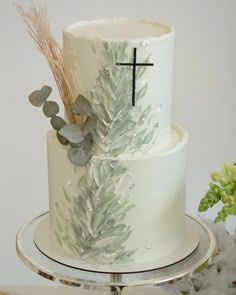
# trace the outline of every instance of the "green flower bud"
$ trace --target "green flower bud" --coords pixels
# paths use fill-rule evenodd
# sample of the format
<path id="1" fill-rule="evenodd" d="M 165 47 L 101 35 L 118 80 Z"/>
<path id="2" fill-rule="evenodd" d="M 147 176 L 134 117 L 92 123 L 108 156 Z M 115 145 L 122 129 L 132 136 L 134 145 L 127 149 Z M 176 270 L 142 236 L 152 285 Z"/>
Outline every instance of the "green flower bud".
<path id="1" fill-rule="evenodd" d="M 232 196 L 229 196 L 229 202 L 233 204 L 235 203 L 235 199 L 234 196 L 230 195 Z"/>
<path id="2" fill-rule="evenodd" d="M 228 205 L 227 205 L 223 207 L 222 210 L 222 214 L 225 215 L 229 213 L 229 209 L 230 210 Z"/>
<path id="3" fill-rule="evenodd" d="M 210 188 L 201 201 L 198 210 L 200 212 L 205 211 L 209 208 L 213 206 L 221 200 L 224 205 L 221 211 L 220 211 L 215 219 L 215 222 L 225 221 L 229 215 L 236 215 L 236 165 L 229 161 L 225 161 L 222 167 L 220 172 L 215 172 L 211 173 L 212 182 L 208 183 Z"/>
<path id="4" fill-rule="evenodd" d="M 220 184 L 223 186 L 227 185 L 230 180 L 230 178 L 224 175 L 225 176 L 222 176 L 220 180 Z"/>
<path id="5" fill-rule="evenodd" d="M 225 188 L 226 192 L 228 195 L 232 195 L 235 189 L 235 184 L 234 183 L 230 183 L 226 185 Z"/>
<path id="6" fill-rule="evenodd" d="M 214 172 L 210 174 L 211 177 L 213 181 L 220 182 L 221 182 L 221 176 L 218 172 Z"/>
<path id="7" fill-rule="evenodd" d="M 236 182 L 236 165 L 233 165 L 232 168 L 231 173 L 232 171 L 232 176 L 231 176 L 233 181 Z"/>
<path id="8" fill-rule="evenodd" d="M 232 215 L 236 215 L 236 208 L 235 207 L 231 207 L 229 211 L 229 214 Z"/>
<path id="9" fill-rule="evenodd" d="M 222 197 L 221 200 L 223 204 L 227 204 L 229 202 L 229 198 L 228 195 L 226 195 Z"/>
<path id="10" fill-rule="evenodd" d="M 212 190 L 217 193 L 219 193 L 220 189 L 219 186 L 212 182 L 210 182 L 209 185 Z"/>
<path id="11" fill-rule="evenodd" d="M 235 201 L 236 201 L 236 189 L 235 189 L 232 195 Z"/>
<path id="12" fill-rule="evenodd" d="M 222 173 L 226 175 L 229 171 L 230 174 L 231 168 L 232 163 L 230 161 L 226 160 L 223 164 L 222 169 Z"/>
<path id="13" fill-rule="evenodd" d="M 221 198 L 228 196 L 227 195 L 226 191 L 225 190 L 221 190 L 220 194 Z"/>
<path id="14" fill-rule="evenodd" d="M 204 204 L 200 204 L 198 208 L 198 211 L 201 212 L 205 212 L 209 207 L 208 206 Z"/>
<path id="15" fill-rule="evenodd" d="M 206 196 L 199 202 L 202 204 L 208 204 L 209 203 L 207 197 Z"/>

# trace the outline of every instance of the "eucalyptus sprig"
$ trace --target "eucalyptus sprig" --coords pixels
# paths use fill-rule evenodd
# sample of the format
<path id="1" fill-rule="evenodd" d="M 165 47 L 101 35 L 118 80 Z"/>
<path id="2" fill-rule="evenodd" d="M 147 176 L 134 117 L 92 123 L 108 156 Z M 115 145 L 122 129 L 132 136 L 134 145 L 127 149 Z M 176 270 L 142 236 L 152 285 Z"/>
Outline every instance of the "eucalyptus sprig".
<path id="1" fill-rule="evenodd" d="M 209 183 L 210 188 L 201 201 L 198 209 L 200 212 L 205 211 L 212 207 L 216 204 L 221 201 L 224 205 L 218 213 L 217 217 L 215 218 L 215 222 L 225 221 L 229 215 L 236 215 L 236 165 L 229 161 L 225 161 L 225 162 L 220 172 L 215 172 L 211 174 L 211 178 L 213 182 Z"/>
<path id="2" fill-rule="evenodd" d="M 46 117 L 51 118 L 50 122 L 52 126 L 57 132 L 57 138 L 59 142 L 63 145 L 70 145 L 70 149 L 68 151 L 68 158 L 74 165 L 79 166 L 85 166 L 89 160 L 91 156 L 92 138 L 91 133 L 94 129 L 97 123 L 97 119 L 96 115 L 92 112 L 92 106 L 88 100 L 83 96 L 79 95 L 75 102 L 71 106 L 72 112 L 76 115 L 84 116 L 86 118 L 83 125 L 79 125 L 72 123 L 67 123 L 64 119 L 57 115 L 59 112 L 59 107 L 57 102 L 52 101 L 48 101 L 48 98 L 52 92 L 52 88 L 48 86 L 44 86 L 39 90 L 33 91 L 29 96 L 29 100 L 31 104 L 37 107 L 42 107 L 43 112 Z"/>

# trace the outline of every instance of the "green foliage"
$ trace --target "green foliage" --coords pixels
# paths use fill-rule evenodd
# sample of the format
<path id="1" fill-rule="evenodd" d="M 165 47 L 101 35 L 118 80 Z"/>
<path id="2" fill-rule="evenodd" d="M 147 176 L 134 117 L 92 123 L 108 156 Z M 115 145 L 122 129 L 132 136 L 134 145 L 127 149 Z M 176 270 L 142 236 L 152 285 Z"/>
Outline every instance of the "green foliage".
<path id="1" fill-rule="evenodd" d="M 64 145 L 69 144 L 73 150 L 68 153 L 69 158 L 75 166 L 79 163 L 87 163 L 91 154 L 89 150 L 80 144 L 84 139 L 87 134 L 91 134 L 93 138 L 93 153 L 99 155 L 116 156 L 124 152 L 133 152 L 141 150 L 151 146 L 155 138 L 158 127 L 157 115 L 150 105 L 141 108 L 140 102 L 146 94 L 149 85 L 142 78 L 147 68 L 138 66 L 136 74 L 137 81 L 136 98 L 136 105 L 134 108 L 131 103 L 132 85 L 132 72 L 130 67 L 124 67 L 116 65 L 117 62 L 132 61 L 132 49 L 127 42 L 117 43 L 103 43 L 104 51 L 101 62 L 101 69 L 91 92 L 92 98 L 92 105 L 84 96 L 79 95 L 75 102 L 71 105 L 72 112 L 78 115 L 84 116 L 85 122 L 81 129 L 74 126 L 76 124 L 67 124 L 61 117 L 57 116 L 59 111 L 59 107 L 57 103 L 52 101 L 46 101 L 52 90 L 50 86 L 45 86 L 40 89 L 33 92 L 29 95 L 30 102 L 35 106 L 43 106 L 43 112 L 47 118 L 51 118 L 52 127 L 57 131 L 57 137 L 60 143 Z M 147 56 L 144 62 L 149 62 L 149 56 Z M 77 158 L 82 156 L 82 159 Z"/>
<path id="2" fill-rule="evenodd" d="M 59 134 L 64 137 L 70 142 L 74 144 L 76 144 L 82 142 L 84 138 L 83 133 L 82 127 L 76 124 L 66 124 L 59 130 Z"/>
<path id="3" fill-rule="evenodd" d="M 51 118 L 50 122 L 52 126 L 57 132 L 57 138 L 59 142 L 63 145 L 70 145 L 70 148 L 68 152 L 68 158 L 74 165 L 79 166 L 85 166 L 89 160 L 91 156 L 92 141 L 91 137 L 91 133 L 96 126 L 97 122 L 97 117 L 92 111 L 92 107 L 90 103 L 86 98 L 81 95 L 79 95 L 75 102 L 71 106 L 72 110 L 75 114 L 86 115 L 87 117 L 83 126 L 80 126 L 76 124 L 72 124 L 66 123 L 66 121 L 59 116 L 56 115 L 59 113 L 59 107 L 57 103 L 53 101 L 47 101 L 48 98 L 52 91 L 52 88 L 48 86 L 44 86 L 39 90 L 33 91 L 29 96 L 29 100 L 31 104 L 38 107 L 42 106 L 43 112 L 46 117 Z"/>
<path id="4" fill-rule="evenodd" d="M 42 106 L 44 104 L 51 93 L 52 92 L 52 88 L 48 86 L 43 86 L 40 90 L 36 90 L 31 93 L 28 98 L 29 98 L 30 103 L 35 106 L 38 107 Z"/>
<path id="5" fill-rule="evenodd" d="M 45 103 L 44 101 L 43 108 L 43 112 L 46 117 L 50 118 L 56 115 L 59 111 L 59 107 L 57 103 L 53 101 L 46 101 Z"/>
<path id="6" fill-rule="evenodd" d="M 55 115 L 54 117 L 53 115 L 50 122 L 53 128 L 57 131 L 59 131 L 63 126 L 67 124 L 64 119 L 63 119 L 60 117 Z"/>
<path id="7" fill-rule="evenodd" d="M 215 172 L 211 174 L 211 178 L 213 182 L 209 183 L 210 188 L 209 190 L 201 201 L 198 209 L 200 212 L 205 211 L 216 204 L 221 201 L 223 204 L 222 210 L 218 212 L 218 216 L 215 218 L 215 222 L 225 221 L 229 215 L 236 215 L 236 165 L 226 160 L 220 172 Z"/>
<path id="8" fill-rule="evenodd" d="M 69 149 L 68 153 L 68 157 L 69 159 L 74 165 L 79 166 L 85 166 L 89 160 L 90 159 L 90 155 L 89 150 L 85 149 L 82 143 L 79 147 L 73 147 Z"/>
<path id="9" fill-rule="evenodd" d="M 84 115 L 88 116 L 92 115 L 92 107 L 90 103 L 84 96 L 80 95 L 79 95 L 75 102 L 71 105 L 72 112 L 78 115 Z"/>
<path id="10" fill-rule="evenodd" d="M 94 114 L 93 113 L 90 117 L 89 116 L 83 126 L 83 130 L 84 134 L 91 134 L 91 133 L 95 128 L 97 124 L 97 116 Z"/>
<path id="11" fill-rule="evenodd" d="M 115 65 L 118 62 L 132 62 L 132 57 L 133 51 L 128 42 L 116 43 L 104 43 L 104 52 L 99 75 L 91 92 L 92 98 L 92 104 L 93 110 L 98 119 L 96 128 L 92 133 L 94 142 L 93 149 L 95 154 L 110 156 L 116 156 L 124 152 L 134 152 L 146 147 L 154 141 L 158 124 L 158 116 L 154 116 L 155 111 L 149 106 L 143 107 L 139 104 L 146 94 L 148 87 L 147 81 L 143 80 L 143 76 L 147 68 L 145 67 L 138 67 L 136 74 L 137 81 L 136 98 L 136 105 L 132 107 L 132 71 L 131 67 Z M 148 56 L 144 62 L 148 62 L 149 58 Z"/>
<path id="12" fill-rule="evenodd" d="M 61 136 L 57 131 L 56 135 L 58 140 L 61 144 L 65 146 L 69 145 L 69 142 L 65 137 Z"/>
<path id="13" fill-rule="evenodd" d="M 124 218 L 129 210 L 134 207 L 128 200 L 127 182 L 131 181 L 130 175 L 125 167 L 117 162 L 110 160 L 100 160 L 92 158 L 86 167 L 85 174 L 79 178 L 78 183 L 74 186 L 73 184 L 64 188 L 64 204 L 70 212 L 70 219 L 67 219 L 66 230 L 61 231 L 60 212 L 60 207 L 57 203 L 58 212 L 57 221 L 57 239 L 60 244 L 64 244 L 73 252 L 81 258 L 95 259 L 104 263 L 123 262 L 131 260 L 131 255 L 136 251 L 126 251 L 123 243 L 127 240 L 131 233 L 131 228 L 123 223 Z"/>

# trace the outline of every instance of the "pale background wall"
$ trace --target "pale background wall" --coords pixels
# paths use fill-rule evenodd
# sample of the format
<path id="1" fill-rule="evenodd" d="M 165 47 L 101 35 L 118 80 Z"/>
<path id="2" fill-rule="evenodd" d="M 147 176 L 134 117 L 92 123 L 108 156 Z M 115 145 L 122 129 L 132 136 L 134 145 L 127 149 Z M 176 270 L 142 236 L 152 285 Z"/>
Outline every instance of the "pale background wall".
<path id="1" fill-rule="evenodd" d="M 189 131 L 191 140 L 189 150 L 187 196 L 187 208 L 190 213 L 197 214 L 197 209 L 200 199 L 208 188 L 209 172 L 219 169 L 224 159 L 236 160 L 235 114 L 236 110 L 236 20 L 235 16 L 236 0 L 171 0 L 96 0 L 47 0 L 46 2 L 53 32 L 61 42 L 61 29 L 75 21 L 114 16 L 139 17 L 156 19 L 173 25 L 176 30 L 176 39 L 173 94 L 173 121 L 178 121 Z M 27 94 L 45 84 L 55 85 L 46 63 L 36 50 L 34 45 L 25 32 L 21 21 L 11 1 L 7 0 L 0 0 L 0 84 L 1 100 L 0 109 L 0 133 L 1 137 L 0 156 L 0 271 L 0 286 L 13 285 L 37 285 L 52 286 L 53 284 L 34 274 L 21 263 L 15 252 L 15 236 L 20 225 L 48 208 L 46 148 L 45 136 L 49 123 L 38 110 L 33 108 L 27 101 Z M 231 218 L 227 224 L 231 231 L 236 223 L 236 219 Z M 212 210 L 205 215 L 213 218 L 216 210 Z M 18 0 L 18 4 L 27 5 L 30 1 Z"/>

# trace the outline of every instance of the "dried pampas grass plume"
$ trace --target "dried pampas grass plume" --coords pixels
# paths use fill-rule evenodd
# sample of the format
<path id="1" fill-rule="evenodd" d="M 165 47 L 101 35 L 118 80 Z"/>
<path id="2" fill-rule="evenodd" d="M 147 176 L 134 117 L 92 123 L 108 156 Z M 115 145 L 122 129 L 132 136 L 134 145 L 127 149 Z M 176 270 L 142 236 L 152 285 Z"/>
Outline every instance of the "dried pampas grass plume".
<path id="1" fill-rule="evenodd" d="M 63 61 L 62 50 L 54 38 L 51 32 L 45 7 L 38 6 L 34 3 L 32 3 L 30 9 L 26 12 L 21 6 L 17 5 L 17 9 L 23 20 L 26 25 L 28 33 L 36 43 L 40 53 L 44 55 L 51 70 L 55 80 L 62 100 L 64 105 L 67 118 L 72 124 L 76 121 L 80 121 L 80 118 L 77 117 L 75 121 L 75 116 L 72 112 L 70 107 L 73 102 L 73 98 L 72 94 L 71 89 L 67 81 L 65 74 L 65 69 Z"/>

